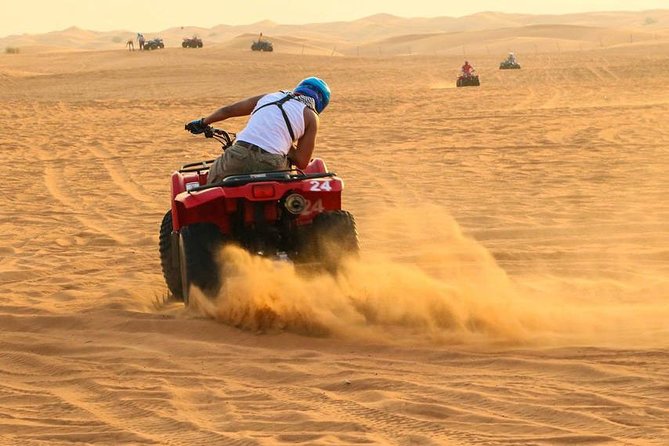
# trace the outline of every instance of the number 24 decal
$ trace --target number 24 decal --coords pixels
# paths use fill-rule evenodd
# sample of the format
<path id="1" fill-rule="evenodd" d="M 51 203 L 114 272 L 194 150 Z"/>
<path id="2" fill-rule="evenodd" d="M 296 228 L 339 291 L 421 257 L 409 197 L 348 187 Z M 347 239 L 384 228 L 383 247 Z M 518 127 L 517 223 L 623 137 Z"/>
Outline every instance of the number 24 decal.
<path id="1" fill-rule="evenodd" d="M 321 191 L 331 191 L 332 189 L 330 182 L 331 181 L 310 181 L 310 191 L 320 192 Z"/>
<path id="2" fill-rule="evenodd" d="M 312 200 L 307 200 L 306 204 L 305 209 L 302 213 L 303 214 L 310 214 L 315 212 L 320 213 L 324 211 L 324 209 L 323 204 L 321 199 L 319 199 L 314 202 L 310 201 Z"/>

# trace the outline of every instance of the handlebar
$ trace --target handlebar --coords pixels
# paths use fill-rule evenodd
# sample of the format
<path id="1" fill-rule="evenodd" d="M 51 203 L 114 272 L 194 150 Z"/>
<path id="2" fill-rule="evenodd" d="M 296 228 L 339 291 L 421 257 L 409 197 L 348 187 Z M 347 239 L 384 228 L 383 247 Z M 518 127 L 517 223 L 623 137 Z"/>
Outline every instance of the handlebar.
<path id="1" fill-rule="evenodd" d="M 231 146 L 234 142 L 236 138 L 236 133 L 228 132 L 224 130 L 215 128 L 210 126 L 207 126 L 204 132 L 204 136 L 207 138 L 212 138 L 216 140 L 222 144 L 222 150 L 224 150 Z"/>
<path id="2" fill-rule="evenodd" d="M 236 133 L 226 131 L 222 129 L 218 129 L 207 125 L 204 130 L 203 135 L 204 133 L 205 138 L 212 138 L 216 140 L 222 144 L 222 150 L 224 151 L 233 145 L 236 139 Z M 305 174 L 299 169 L 294 167 L 290 170 L 296 170 L 302 174 Z M 295 163 L 289 158 L 291 166 Z"/>

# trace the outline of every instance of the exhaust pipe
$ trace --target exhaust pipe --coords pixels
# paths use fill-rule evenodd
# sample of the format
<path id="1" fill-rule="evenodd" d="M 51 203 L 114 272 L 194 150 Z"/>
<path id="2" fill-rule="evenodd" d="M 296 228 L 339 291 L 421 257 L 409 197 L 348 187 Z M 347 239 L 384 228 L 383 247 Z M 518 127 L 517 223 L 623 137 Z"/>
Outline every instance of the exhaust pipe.
<path id="1" fill-rule="evenodd" d="M 285 202 L 284 200 L 284 205 L 289 212 L 295 215 L 301 214 L 306 208 L 307 202 L 305 198 L 299 194 L 295 193 L 286 197 Z"/>

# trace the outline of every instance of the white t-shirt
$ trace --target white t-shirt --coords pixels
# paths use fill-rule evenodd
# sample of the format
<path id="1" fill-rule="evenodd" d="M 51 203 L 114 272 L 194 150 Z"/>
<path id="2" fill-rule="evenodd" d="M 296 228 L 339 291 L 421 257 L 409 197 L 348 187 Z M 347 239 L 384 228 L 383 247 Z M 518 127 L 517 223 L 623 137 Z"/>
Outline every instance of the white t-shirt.
<path id="1" fill-rule="evenodd" d="M 282 92 L 267 94 L 259 100 L 253 112 L 258 111 L 252 114 L 245 128 L 237 134 L 237 140 L 253 144 L 268 152 L 283 155 L 287 155 L 293 144 L 288 128 L 280 108 L 276 105 L 269 105 L 259 110 L 257 109 L 264 105 L 281 99 L 287 94 Z M 302 137 L 305 131 L 304 109 L 306 105 L 302 102 L 291 98 L 282 104 L 290 122 L 296 140 Z"/>

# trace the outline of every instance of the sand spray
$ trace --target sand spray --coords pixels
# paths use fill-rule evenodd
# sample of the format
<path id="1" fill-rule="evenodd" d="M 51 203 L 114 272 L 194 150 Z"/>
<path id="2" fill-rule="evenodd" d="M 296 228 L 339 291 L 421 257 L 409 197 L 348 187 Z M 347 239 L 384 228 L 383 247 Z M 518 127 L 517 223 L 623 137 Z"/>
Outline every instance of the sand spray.
<path id="1" fill-rule="evenodd" d="M 455 220 L 443 208 L 428 206 L 410 215 L 392 209 L 383 211 L 374 220 L 363 225 L 361 233 L 376 234 L 366 247 L 363 234 L 361 258 L 349 261 L 337 275 L 303 273 L 292 264 L 254 256 L 236 247 L 225 247 L 220 253 L 225 283 L 216 299 L 212 301 L 193 289 L 193 300 L 202 313 L 224 323 L 258 332 L 286 331 L 315 336 L 329 336 L 390 342 L 496 343 L 557 345 L 578 343 L 666 345 L 669 340 L 669 309 L 666 297 L 666 280 L 655 283 L 622 283 L 610 280 L 571 280 L 550 275 L 510 277 L 482 244 L 464 234 Z"/>

